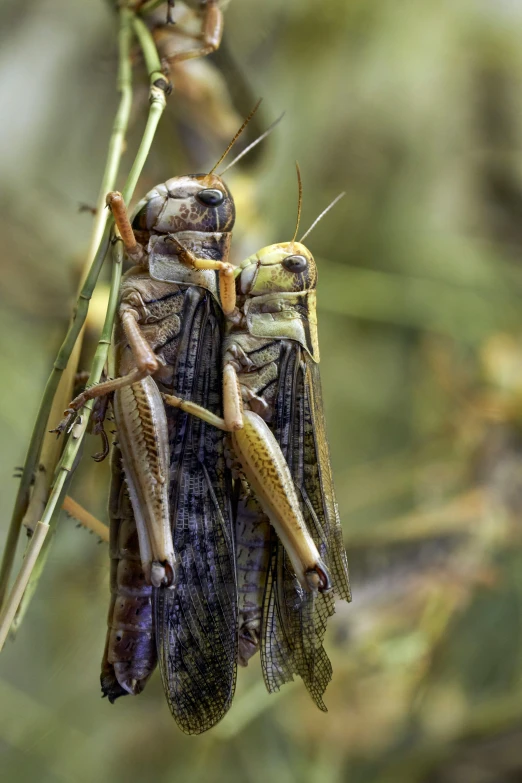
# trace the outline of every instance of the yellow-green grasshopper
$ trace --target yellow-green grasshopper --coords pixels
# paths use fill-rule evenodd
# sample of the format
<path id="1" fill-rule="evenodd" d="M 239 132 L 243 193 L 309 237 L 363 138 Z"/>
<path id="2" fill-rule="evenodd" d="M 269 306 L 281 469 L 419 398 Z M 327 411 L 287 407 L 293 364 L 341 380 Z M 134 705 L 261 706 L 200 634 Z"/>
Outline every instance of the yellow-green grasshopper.
<path id="1" fill-rule="evenodd" d="M 268 691 L 273 692 L 298 673 L 319 707 L 326 710 L 322 697 L 333 670 L 322 643 L 327 619 L 333 612 L 333 592 L 347 601 L 351 599 L 346 556 L 333 485 L 320 389 L 316 304 L 317 269 L 311 252 L 296 238 L 298 227 L 291 242 L 269 245 L 248 258 L 235 270 L 236 300 L 234 308 L 228 311 L 223 364 L 223 420 L 188 400 L 164 394 L 164 401 L 231 433 L 231 443 L 244 475 L 237 487 L 238 570 L 246 572 L 246 578 L 238 577 L 240 596 L 239 662 L 244 664 L 260 646 L 263 672 Z M 298 226 L 301 207 L 301 182 L 298 168 L 299 190 Z M 262 512 L 272 522 L 270 529 Z"/>

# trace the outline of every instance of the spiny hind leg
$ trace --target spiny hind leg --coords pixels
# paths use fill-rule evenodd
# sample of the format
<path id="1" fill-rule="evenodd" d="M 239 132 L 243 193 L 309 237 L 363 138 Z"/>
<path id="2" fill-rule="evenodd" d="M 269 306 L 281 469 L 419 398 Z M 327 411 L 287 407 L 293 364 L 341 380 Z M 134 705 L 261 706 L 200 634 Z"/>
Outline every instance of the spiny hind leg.
<path id="1" fill-rule="evenodd" d="M 223 397 L 224 419 L 220 418 L 200 406 L 171 395 L 162 395 L 165 402 L 193 415 L 222 430 L 232 432 L 233 447 L 248 482 L 252 486 L 263 509 L 269 518 L 289 556 L 299 580 L 304 588 L 313 592 L 328 592 L 331 588 L 331 581 L 327 569 L 307 528 L 295 490 L 290 470 L 278 443 L 268 426 L 259 415 L 251 411 L 243 411 L 237 375 L 233 365 L 226 363 L 223 373 Z"/>
<path id="2" fill-rule="evenodd" d="M 252 411 L 245 411 L 241 416 L 239 428 L 232 428 L 227 420 L 227 399 L 224 394 L 225 419 L 220 418 L 198 405 L 171 395 L 162 394 L 164 402 L 193 415 L 222 430 L 232 432 L 233 446 L 247 480 L 254 490 L 263 509 L 269 518 L 289 556 L 299 581 L 305 589 L 314 592 L 328 592 L 331 588 L 331 582 L 326 566 L 322 561 L 316 546 L 307 529 L 295 490 L 289 468 L 274 435 L 260 416 Z M 229 404 L 233 404 L 234 396 L 229 394 Z"/>
<path id="3" fill-rule="evenodd" d="M 79 410 L 90 400 L 106 396 L 123 387 L 134 384 L 148 375 L 150 373 L 140 371 L 137 367 L 125 376 L 118 378 L 104 381 L 87 388 L 74 399 L 70 403 L 68 407 L 64 412 L 64 417 L 55 429 L 50 431 L 57 433 L 58 436 L 71 428 L 77 415 Z"/>
<path id="4" fill-rule="evenodd" d="M 268 517 L 291 561 L 297 577 L 304 589 L 314 592 L 328 592 L 331 588 L 331 581 L 326 567 L 308 530 L 289 467 L 278 443 L 265 421 L 257 414 L 250 410 L 244 410 L 244 427 L 232 434 L 233 447 L 242 465 L 247 481 L 251 485 L 264 512 Z"/>

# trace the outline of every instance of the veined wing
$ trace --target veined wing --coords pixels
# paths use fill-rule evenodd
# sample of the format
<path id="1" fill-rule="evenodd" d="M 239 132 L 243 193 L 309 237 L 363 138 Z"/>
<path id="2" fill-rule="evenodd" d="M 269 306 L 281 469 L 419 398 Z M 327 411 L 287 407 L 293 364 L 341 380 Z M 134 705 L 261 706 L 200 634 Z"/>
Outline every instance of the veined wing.
<path id="1" fill-rule="evenodd" d="M 235 688 L 237 652 L 237 599 L 234 538 L 230 505 L 231 485 L 223 451 L 225 434 L 202 421 L 172 408 L 168 408 L 171 467 L 170 502 L 175 554 L 178 559 L 178 573 L 176 590 L 155 590 L 155 615 L 158 655 L 165 691 L 170 708 L 180 728 L 188 734 L 202 733 L 219 721 L 229 708 Z M 194 287 L 186 289 L 182 317 L 182 327 L 172 362 L 175 368 L 172 391 L 199 404 L 221 416 L 222 379 L 221 360 L 223 325 L 221 312 L 211 296 L 203 290 Z M 164 346 L 163 354 L 168 360 L 168 346 Z"/>
<path id="2" fill-rule="evenodd" d="M 281 348 L 273 430 L 291 471 L 307 526 L 330 573 L 335 593 L 346 600 L 350 600 L 347 560 L 333 487 L 322 405 L 318 367 L 297 342 L 284 341 Z M 334 611 L 334 598 L 332 594 L 314 595 L 304 592 L 298 582 L 283 547 L 274 534 L 272 543 L 271 562 L 265 593 L 263 616 L 263 637 L 261 655 L 265 680 L 270 691 L 276 690 L 296 674 L 300 675 L 315 702 L 322 710 L 326 709 L 322 697 L 333 671 L 323 644 L 327 621 Z"/>

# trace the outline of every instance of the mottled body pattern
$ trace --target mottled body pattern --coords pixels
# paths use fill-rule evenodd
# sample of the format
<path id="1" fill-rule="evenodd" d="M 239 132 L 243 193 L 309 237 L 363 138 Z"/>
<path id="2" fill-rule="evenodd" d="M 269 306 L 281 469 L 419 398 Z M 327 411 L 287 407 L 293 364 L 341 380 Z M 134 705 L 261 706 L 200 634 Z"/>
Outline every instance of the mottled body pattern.
<path id="1" fill-rule="evenodd" d="M 260 415 L 269 425 L 288 463 L 307 527 L 331 576 L 334 592 L 343 599 L 350 600 L 347 562 L 333 486 L 321 395 L 315 302 L 316 270 L 312 255 L 306 251 L 308 263 L 305 271 L 290 276 L 278 262 L 293 250 L 270 255 L 269 247 L 242 263 L 237 279 L 238 304 L 241 317 L 228 327 L 224 360 L 233 363 L 237 371 L 244 406 Z M 259 635 L 263 673 L 268 690 L 276 691 L 295 674 L 300 675 L 317 705 L 325 710 L 322 697 L 333 671 L 323 645 L 327 619 L 334 611 L 333 593 L 305 592 L 297 579 L 287 553 L 271 527 L 267 566 L 249 540 L 238 539 L 238 563 L 251 559 L 255 566 L 249 577 L 248 605 L 240 595 L 240 649 L 245 635 L 250 643 L 242 645 L 251 656 L 255 651 L 254 636 Z M 236 528 L 240 530 L 255 519 L 257 532 L 267 536 L 268 526 L 261 527 L 262 512 L 255 499 L 243 489 L 239 501 Z M 258 600 L 257 613 L 253 604 Z"/>
<path id="2" fill-rule="evenodd" d="M 177 410 L 161 408 L 167 439 L 168 464 L 167 468 L 168 506 L 177 566 L 176 589 L 144 587 L 147 613 L 153 612 L 154 624 L 124 631 L 138 635 L 136 649 L 149 651 L 149 670 L 155 666 L 156 648 L 167 699 L 179 726 L 187 733 L 199 733 L 213 726 L 229 708 L 235 687 L 237 650 L 237 602 L 234 540 L 230 502 L 230 479 L 223 455 L 223 433 Z M 136 266 L 127 274 L 121 288 L 121 307 L 132 307 L 138 315 L 138 324 L 145 339 L 162 362 L 154 376 L 132 385 L 126 394 L 139 398 L 144 384 L 153 384 L 156 393 L 184 393 L 221 416 L 223 315 L 218 300 L 217 272 L 208 270 L 195 270 L 180 261 L 168 234 L 174 234 L 202 258 L 221 259 L 227 255 L 234 218 L 233 201 L 219 177 L 177 177 L 154 189 L 141 204 L 134 225 L 138 239 L 147 247 L 148 269 Z M 118 625 L 115 607 L 109 620 L 109 636 L 102 677 L 103 691 L 112 699 L 126 692 L 138 693 L 142 688 L 143 655 L 125 658 L 125 680 L 121 676 L 121 652 L 115 641 Z M 117 375 L 125 374 L 133 363 L 130 348 L 120 324 L 116 331 Z M 205 187 L 219 188 L 227 195 L 224 204 L 216 208 L 203 207 L 194 197 Z M 125 586 L 117 579 L 113 586 L 116 608 L 125 595 Z M 118 397 L 122 392 L 115 393 L 116 431 L 120 431 Z M 126 527 L 132 527 L 130 503 L 126 503 Z M 124 456 L 123 465 L 130 491 L 129 471 L 133 470 Z M 133 502 L 134 518 L 142 512 Z M 157 647 L 147 644 L 152 633 Z"/>

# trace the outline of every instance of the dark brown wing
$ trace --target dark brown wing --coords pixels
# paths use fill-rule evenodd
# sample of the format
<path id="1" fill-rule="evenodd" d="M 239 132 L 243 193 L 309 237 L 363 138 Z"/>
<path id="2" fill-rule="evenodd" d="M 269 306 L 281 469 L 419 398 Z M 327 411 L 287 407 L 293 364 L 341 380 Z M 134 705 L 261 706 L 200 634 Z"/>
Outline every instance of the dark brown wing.
<path id="1" fill-rule="evenodd" d="M 330 573 L 335 593 L 344 600 L 350 600 L 347 560 L 334 492 L 326 436 L 318 367 L 299 344 L 285 340 L 281 346 L 279 378 L 272 427 L 292 474 L 307 526 Z M 263 616 L 262 664 L 266 683 L 270 691 L 278 690 L 282 684 L 292 679 L 294 674 L 301 676 L 314 701 L 322 710 L 326 709 L 322 697 L 333 671 L 323 646 L 327 620 L 334 613 L 334 598 L 332 594 L 313 595 L 302 590 L 283 547 L 273 534 L 271 560 L 265 593 Z"/>
<path id="2" fill-rule="evenodd" d="M 171 462 L 171 488 L 170 499 L 175 551 L 179 564 L 176 590 L 155 590 L 155 618 L 159 660 L 165 691 L 170 708 L 180 728 L 188 734 L 202 733 L 219 721 L 229 708 L 235 688 L 237 652 L 237 599 L 234 539 L 230 506 L 231 484 L 223 453 L 224 434 L 198 419 L 168 407 Z M 172 350 L 172 363 L 175 369 L 172 391 L 220 415 L 222 387 L 221 359 L 223 328 L 222 314 L 212 297 L 202 289 L 188 288 L 184 295 L 180 336 Z M 165 346 L 161 354 L 169 360 L 169 346 Z"/>

